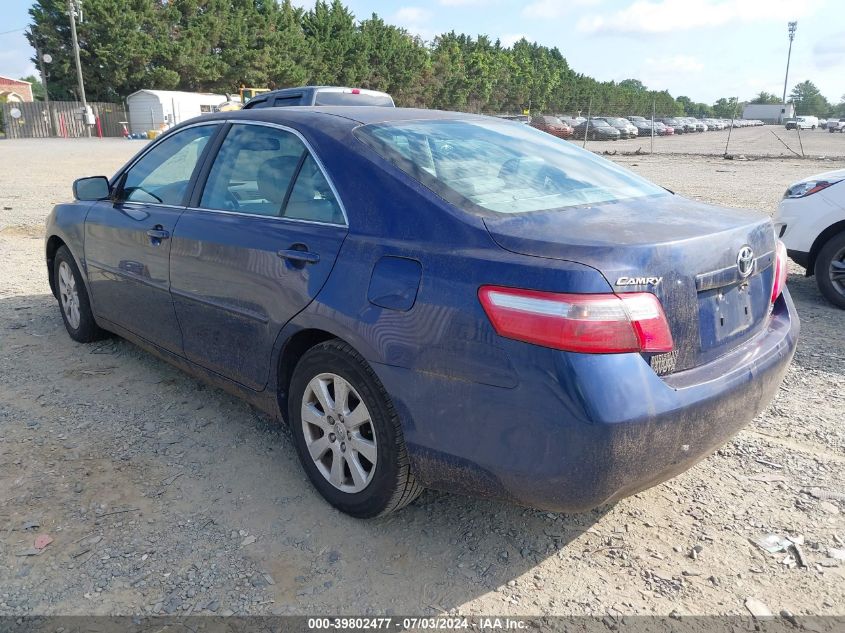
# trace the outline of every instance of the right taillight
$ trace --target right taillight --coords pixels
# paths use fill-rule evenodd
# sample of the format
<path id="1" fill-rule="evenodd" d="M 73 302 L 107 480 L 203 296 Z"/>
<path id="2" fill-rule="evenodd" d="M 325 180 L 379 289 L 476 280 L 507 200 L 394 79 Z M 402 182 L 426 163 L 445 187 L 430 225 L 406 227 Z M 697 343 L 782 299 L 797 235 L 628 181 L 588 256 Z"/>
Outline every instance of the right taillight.
<path id="1" fill-rule="evenodd" d="M 771 298 L 773 304 L 782 293 L 786 283 L 787 273 L 787 250 L 785 244 L 781 241 L 777 239 L 776 248 L 776 253 L 774 267 L 774 277 Z"/>
<path id="2" fill-rule="evenodd" d="M 557 293 L 496 286 L 482 286 L 479 290 L 479 299 L 496 332 L 501 336 L 560 350 L 587 353 L 667 352 L 673 350 L 673 341 L 668 323 L 659 300 L 652 293 L 592 294 Z"/>

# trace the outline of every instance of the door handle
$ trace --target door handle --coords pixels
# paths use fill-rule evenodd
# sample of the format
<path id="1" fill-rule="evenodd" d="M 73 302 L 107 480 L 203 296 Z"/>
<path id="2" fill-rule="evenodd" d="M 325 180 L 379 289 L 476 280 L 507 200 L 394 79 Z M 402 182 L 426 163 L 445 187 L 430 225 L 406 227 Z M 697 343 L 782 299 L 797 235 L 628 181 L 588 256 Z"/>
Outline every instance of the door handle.
<path id="1" fill-rule="evenodd" d="M 170 235 L 169 231 L 159 228 L 149 229 L 146 233 L 149 237 L 155 240 L 160 240 L 169 239 Z"/>
<path id="2" fill-rule="evenodd" d="M 319 262 L 320 258 L 319 254 L 305 250 L 291 249 L 287 249 L 285 250 L 281 250 L 277 252 L 278 257 L 290 261 L 304 264 L 309 263 L 314 264 Z"/>

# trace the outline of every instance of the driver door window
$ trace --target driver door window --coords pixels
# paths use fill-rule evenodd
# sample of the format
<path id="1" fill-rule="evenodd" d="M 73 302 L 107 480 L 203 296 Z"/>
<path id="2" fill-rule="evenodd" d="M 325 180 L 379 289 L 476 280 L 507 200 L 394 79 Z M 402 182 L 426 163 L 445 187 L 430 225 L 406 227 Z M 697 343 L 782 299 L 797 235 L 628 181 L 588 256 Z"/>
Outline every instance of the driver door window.
<path id="1" fill-rule="evenodd" d="M 328 182 L 314 158 L 300 139 L 291 132 L 267 126 L 234 123 L 227 134 L 213 163 L 199 203 L 201 208 L 325 223 L 344 224 L 345 220 L 341 209 Z"/>
<path id="2" fill-rule="evenodd" d="M 206 145 L 217 129 L 217 125 L 204 125 L 186 129 L 172 135 L 158 144 L 129 169 L 124 178 L 122 188 L 122 201 L 181 206 L 185 204 L 191 178 Z"/>

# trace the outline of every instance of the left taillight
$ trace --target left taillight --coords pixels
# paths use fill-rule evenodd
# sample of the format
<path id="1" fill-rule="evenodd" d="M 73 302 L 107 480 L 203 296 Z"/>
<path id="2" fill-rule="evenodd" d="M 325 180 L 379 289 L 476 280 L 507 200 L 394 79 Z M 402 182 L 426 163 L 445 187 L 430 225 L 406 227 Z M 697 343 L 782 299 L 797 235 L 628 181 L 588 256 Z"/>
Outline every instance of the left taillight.
<path id="1" fill-rule="evenodd" d="M 776 253 L 774 267 L 774 274 L 771 298 L 771 302 L 774 303 L 782 293 L 786 284 L 787 272 L 787 250 L 785 244 L 781 241 L 777 239 L 776 248 Z"/>
<path id="2" fill-rule="evenodd" d="M 504 337 L 561 350 L 586 353 L 670 352 L 673 348 L 672 334 L 660 302 L 652 293 L 595 294 L 556 293 L 496 286 L 482 286 L 479 290 L 479 299 L 496 332 Z"/>

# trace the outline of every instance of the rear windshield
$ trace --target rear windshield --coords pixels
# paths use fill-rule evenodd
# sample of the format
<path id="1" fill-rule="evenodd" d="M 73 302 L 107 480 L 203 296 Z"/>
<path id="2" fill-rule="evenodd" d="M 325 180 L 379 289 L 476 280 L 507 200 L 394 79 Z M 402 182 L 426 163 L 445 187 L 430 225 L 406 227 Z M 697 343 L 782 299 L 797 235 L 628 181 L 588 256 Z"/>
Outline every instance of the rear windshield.
<path id="1" fill-rule="evenodd" d="M 317 91 L 314 105 L 321 106 L 373 106 L 394 107 L 394 104 L 390 96 L 386 95 L 329 91 Z"/>
<path id="2" fill-rule="evenodd" d="M 482 210 L 511 214 L 553 209 L 668 194 L 665 190 L 647 181 L 618 165 L 565 141 L 531 127 L 497 120 L 477 119 L 473 120 L 430 120 L 366 125 L 355 130 L 358 138 L 410 176 L 459 208 L 474 212 Z"/>

